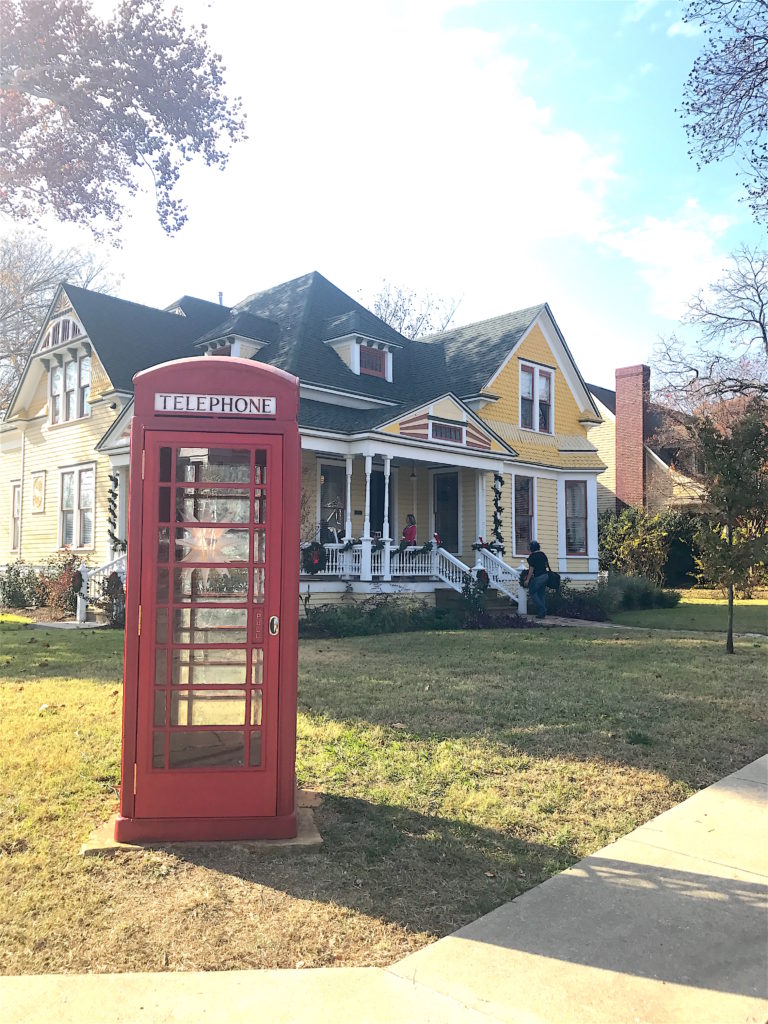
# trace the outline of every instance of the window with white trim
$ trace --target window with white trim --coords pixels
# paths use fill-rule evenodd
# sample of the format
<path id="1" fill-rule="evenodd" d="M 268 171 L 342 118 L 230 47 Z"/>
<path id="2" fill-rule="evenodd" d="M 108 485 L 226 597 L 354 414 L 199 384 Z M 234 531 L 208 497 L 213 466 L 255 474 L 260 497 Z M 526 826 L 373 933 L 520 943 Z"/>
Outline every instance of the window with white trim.
<path id="1" fill-rule="evenodd" d="M 464 444 L 464 429 L 463 425 L 446 423 L 435 421 L 430 421 L 430 432 L 432 440 L 458 444 Z"/>
<path id="2" fill-rule="evenodd" d="M 554 430 L 553 406 L 554 386 L 554 376 L 553 371 L 528 364 L 520 363 L 520 428 L 551 434 Z"/>
<path id="3" fill-rule="evenodd" d="M 61 474 L 60 499 L 60 528 L 59 547 L 64 548 L 92 548 L 94 543 L 94 494 L 95 470 L 93 466 L 64 470 Z"/>
<path id="4" fill-rule="evenodd" d="M 52 367 L 49 376 L 49 420 L 52 425 L 90 416 L 90 406 L 89 401 L 91 377 L 91 356 L 83 354 L 79 357 L 68 361 L 62 365 Z"/>
<path id="5" fill-rule="evenodd" d="M 387 353 L 383 350 L 364 345 L 360 346 L 360 373 L 383 378 L 386 378 L 386 369 Z"/>
<path id="6" fill-rule="evenodd" d="M 534 492 L 534 482 L 532 477 L 521 476 L 515 475 L 514 482 L 515 549 L 515 553 L 523 555 L 530 553 L 530 543 L 533 538 Z"/>
<path id="7" fill-rule="evenodd" d="M 565 481 L 565 515 L 566 537 L 566 555 L 587 555 L 587 486 L 586 481 Z"/>
<path id="8" fill-rule="evenodd" d="M 13 482 L 11 485 L 11 551 L 18 552 L 20 544 L 21 520 L 21 482 Z"/>

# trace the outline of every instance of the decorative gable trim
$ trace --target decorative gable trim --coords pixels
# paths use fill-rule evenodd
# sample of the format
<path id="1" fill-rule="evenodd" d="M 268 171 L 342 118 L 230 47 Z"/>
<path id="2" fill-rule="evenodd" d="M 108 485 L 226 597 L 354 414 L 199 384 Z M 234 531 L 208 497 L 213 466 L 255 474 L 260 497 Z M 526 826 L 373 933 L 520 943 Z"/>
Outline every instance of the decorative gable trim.
<path id="1" fill-rule="evenodd" d="M 465 448 L 490 453 L 494 450 L 494 443 L 507 455 L 517 456 L 515 450 L 459 399 L 452 393 L 446 393 L 426 405 L 422 405 L 400 417 L 382 423 L 377 429 L 389 432 L 388 428 L 396 428 L 401 438 L 433 444 L 437 447 Z M 435 436 L 439 431 L 440 426 L 460 428 L 461 440 Z M 453 410 L 444 408 L 446 400 L 453 404 Z"/>

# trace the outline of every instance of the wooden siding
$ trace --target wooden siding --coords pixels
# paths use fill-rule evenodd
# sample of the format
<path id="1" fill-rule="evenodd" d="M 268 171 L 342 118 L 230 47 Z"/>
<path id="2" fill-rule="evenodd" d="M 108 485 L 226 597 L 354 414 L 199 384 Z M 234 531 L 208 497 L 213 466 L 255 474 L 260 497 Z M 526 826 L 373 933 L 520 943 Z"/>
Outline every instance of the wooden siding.
<path id="1" fill-rule="evenodd" d="M 537 324 L 487 390 L 499 396 L 499 401 L 482 409 L 480 414 L 493 430 L 500 424 L 507 424 L 514 429 L 514 437 L 505 430 L 504 437 L 518 453 L 521 460 L 562 468 L 600 468 L 602 464 L 595 452 L 560 451 L 557 442 L 558 435 L 585 439 L 585 449 L 588 445 L 586 428 L 579 421 L 582 414 L 557 364 L 555 356 Z M 554 436 L 519 428 L 519 366 L 522 358 L 554 368 Z"/>
<path id="2" fill-rule="evenodd" d="M 590 428 L 588 433 L 589 439 L 597 448 L 599 457 L 607 469 L 597 478 L 597 497 L 598 513 L 616 510 L 616 466 L 615 443 L 615 422 L 606 415 L 603 423 L 598 426 Z"/>
<path id="3" fill-rule="evenodd" d="M 551 564 L 556 563 L 558 556 L 558 534 L 556 481 L 548 478 L 536 477 L 536 538 L 548 556 Z"/>

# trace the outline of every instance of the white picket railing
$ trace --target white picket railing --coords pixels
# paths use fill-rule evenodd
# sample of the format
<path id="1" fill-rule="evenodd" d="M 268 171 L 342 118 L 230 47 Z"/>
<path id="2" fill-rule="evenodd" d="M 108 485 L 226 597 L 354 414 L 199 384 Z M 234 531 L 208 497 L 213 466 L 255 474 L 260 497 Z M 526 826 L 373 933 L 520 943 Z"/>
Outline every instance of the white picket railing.
<path id="1" fill-rule="evenodd" d="M 515 569 L 489 550 L 482 547 L 477 553 L 477 563 L 475 569 L 482 568 L 488 573 L 490 586 L 514 600 L 518 605 L 518 609 L 522 614 L 527 610 L 527 593 L 520 584 L 520 574 L 527 568 L 522 561 L 519 567 Z"/>
<path id="2" fill-rule="evenodd" d="M 81 589 L 77 599 L 76 618 L 78 622 L 85 622 L 87 617 L 87 606 L 89 601 L 93 601 L 102 595 L 102 584 L 113 573 L 118 573 L 125 587 L 127 570 L 127 554 L 122 554 L 111 561 L 95 569 L 90 569 L 82 562 L 79 567 L 82 580 Z"/>
<path id="3" fill-rule="evenodd" d="M 390 562 L 391 575 L 424 578 L 430 578 L 436 575 L 434 560 L 434 551 L 422 552 L 422 546 L 410 546 L 402 550 L 395 549 Z"/>
<path id="4" fill-rule="evenodd" d="M 526 568 L 522 562 L 517 570 L 486 549 L 478 550 L 476 565 L 472 569 L 442 547 L 434 547 L 428 551 L 423 551 L 423 546 L 415 545 L 402 549 L 391 547 L 389 542 L 379 551 L 372 550 L 372 541 L 370 559 L 370 579 L 387 579 L 399 578 L 440 580 L 457 592 L 461 592 L 465 577 L 481 568 L 488 573 L 490 586 L 518 603 L 519 611 L 525 611 L 526 593 L 520 585 L 520 572 Z M 364 543 L 358 543 L 349 548 L 341 543 L 324 545 L 327 557 L 325 567 L 314 575 L 318 577 L 335 577 L 361 579 L 364 562 Z M 389 554 L 389 570 L 387 573 L 387 558 Z"/>
<path id="5" fill-rule="evenodd" d="M 469 568 L 457 558 L 442 547 L 438 547 L 434 550 L 436 575 L 444 582 L 457 592 L 461 593 L 465 578 L 470 572 Z"/>

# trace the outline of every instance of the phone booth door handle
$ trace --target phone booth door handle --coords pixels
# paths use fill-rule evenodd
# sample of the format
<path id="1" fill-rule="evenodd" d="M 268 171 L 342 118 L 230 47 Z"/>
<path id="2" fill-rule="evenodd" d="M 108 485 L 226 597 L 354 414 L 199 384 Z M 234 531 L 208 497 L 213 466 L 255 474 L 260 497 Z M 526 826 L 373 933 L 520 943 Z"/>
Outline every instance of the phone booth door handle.
<path id="1" fill-rule="evenodd" d="M 279 616 L 271 616 L 269 620 L 269 624 L 268 628 L 271 636 L 277 636 L 279 632 Z"/>

